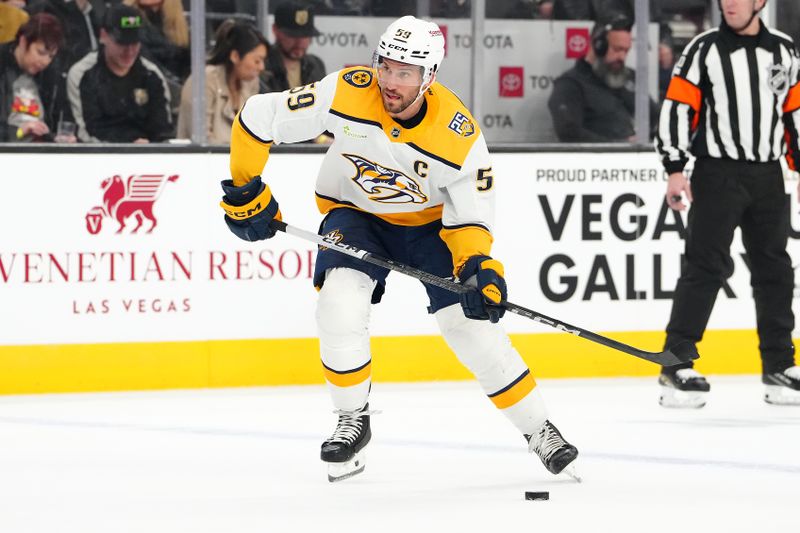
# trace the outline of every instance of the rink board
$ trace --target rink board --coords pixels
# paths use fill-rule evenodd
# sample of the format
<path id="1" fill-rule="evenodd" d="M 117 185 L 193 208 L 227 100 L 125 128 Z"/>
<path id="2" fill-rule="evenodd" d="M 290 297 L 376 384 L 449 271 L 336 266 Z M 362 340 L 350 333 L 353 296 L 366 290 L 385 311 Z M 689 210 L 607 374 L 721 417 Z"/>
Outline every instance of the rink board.
<path id="1" fill-rule="evenodd" d="M 0 184 L 4 198 L 17 198 L 20 180 L 29 180 L 34 158 L 38 188 L 48 193 L 34 207 L 25 201 L 9 202 L 0 214 L 0 393 L 315 383 L 322 382 L 314 320 L 316 293 L 311 283 L 315 253 L 313 246 L 285 235 L 257 243 L 240 242 L 226 230 L 218 204 L 218 179 L 227 174 L 228 158 L 222 154 L 2 154 Z M 679 272 L 684 220 L 663 207 L 664 177 L 654 153 L 560 154 L 494 154 L 497 201 L 494 255 L 504 261 L 512 302 L 650 351 L 660 351 L 675 280 Z M 458 379 L 470 377 L 438 337 L 434 319 L 426 313 L 426 293 L 418 282 L 392 273 L 383 302 L 373 308 L 372 320 L 375 381 Z M 503 322 L 537 377 L 648 375 L 658 370 L 651 364 L 512 315 Z M 759 370 L 749 277 L 738 236 L 733 247 L 735 270 L 713 313 L 699 368 L 711 373 L 751 373 Z M 321 218 L 313 203 L 313 184 L 322 154 L 273 154 L 265 172 L 288 223 L 310 230 L 317 228 Z M 790 253 L 797 258 L 798 216 L 793 206 Z M 797 183 L 787 178 L 787 191 L 793 191 Z"/>
<path id="2" fill-rule="evenodd" d="M 181 342 L 0 347 L 0 393 L 6 394 L 250 386 L 268 385 L 321 384 L 323 380 L 316 339 L 272 339 L 268 340 Z M 657 367 L 647 362 L 565 334 L 511 334 L 512 340 L 537 378 L 628 376 L 656 376 Z M 471 375 L 458 361 L 439 336 L 417 336 L 413 337 L 377 337 L 372 340 L 373 382 L 404 382 L 471 379 Z M 757 336 L 750 330 L 709 331 L 699 348 L 704 355 L 697 368 L 707 373 L 748 374 L 760 372 L 757 356 Z M 616 340 L 657 350 L 663 340 L 662 332 L 614 333 Z"/>

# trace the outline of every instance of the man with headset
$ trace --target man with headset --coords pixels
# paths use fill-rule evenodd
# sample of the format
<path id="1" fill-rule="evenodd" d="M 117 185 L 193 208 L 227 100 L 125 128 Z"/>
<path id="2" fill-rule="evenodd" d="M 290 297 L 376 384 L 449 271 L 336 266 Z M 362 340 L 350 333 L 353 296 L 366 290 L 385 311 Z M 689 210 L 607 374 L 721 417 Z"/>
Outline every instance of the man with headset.
<path id="1" fill-rule="evenodd" d="M 631 21 L 626 15 L 617 14 L 606 21 L 598 21 L 592 31 L 590 49 L 585 57 L 576 61 L 576 65 L 556 79 L 553 91 L 548 103 L 558 139 L 563 142 L 624 142 L 634 140 L 635 73 L 624 65 L 632 44 Z M 658 111 L 656 104 L 651 101 L 651 124 L 655 124 Z"/>

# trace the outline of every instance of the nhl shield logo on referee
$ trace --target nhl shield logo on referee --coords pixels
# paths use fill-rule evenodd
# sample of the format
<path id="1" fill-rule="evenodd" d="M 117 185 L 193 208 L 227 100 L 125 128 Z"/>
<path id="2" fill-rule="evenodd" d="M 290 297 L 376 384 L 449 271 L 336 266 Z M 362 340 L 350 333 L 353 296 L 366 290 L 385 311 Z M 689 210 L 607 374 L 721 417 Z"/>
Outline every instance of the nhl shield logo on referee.
<path id="1" fill-rule="evenodd" d="M 788 68 L 783 65 L 778 65 L 772 64 L 767 67 L 767 80 L 768 86 L 773 93 L 777 95 L 782 95 L 789 89 L 789 81 Z"/>

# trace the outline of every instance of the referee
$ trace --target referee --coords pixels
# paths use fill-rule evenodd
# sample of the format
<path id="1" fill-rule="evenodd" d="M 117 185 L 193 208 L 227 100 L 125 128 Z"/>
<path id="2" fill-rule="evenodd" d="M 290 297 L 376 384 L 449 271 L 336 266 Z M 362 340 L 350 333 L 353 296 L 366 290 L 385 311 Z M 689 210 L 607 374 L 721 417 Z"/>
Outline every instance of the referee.
<path id="1" fill-rule="evenodd" d="M 666 194 L 668 205 L 675 210 L 686 210 L 684 198 L 690 201 L 684 267 L 676 287 L 665 346 L 669 348 L 681 342 L 697 343 L 702 337 L 721 285 L 734 272 L 730 249 L 735 228 L 739 226 L 750 265 L 762 364 L 762 380 L 766 387 L 765 400 L 769 403 L 800 403 L 800 367 L 795 366 L 792 339 L 794 316 L 791 308 L 794 285 L 792 264 L 786 248 L 790 223 L 780 158 L 785 156 L 790 169 L 800 166 L 798 131 L 800 120 L 799 55 L 791 38 L 764 25 L 758 15 L 768 0 L 718 0 L 723 19 L 720 26 L 699 35 L 687 45 L 675 68 L 660 115 L 656 146 L 669 177 Z M 669 407 L 703 407 L 710 387 L 704 377 L 688 364 L 663 368 L 659 380 L 662 391 L 660 404 Z M 691 184 L 682 172 L 691 153 L 696 158 Z"/>

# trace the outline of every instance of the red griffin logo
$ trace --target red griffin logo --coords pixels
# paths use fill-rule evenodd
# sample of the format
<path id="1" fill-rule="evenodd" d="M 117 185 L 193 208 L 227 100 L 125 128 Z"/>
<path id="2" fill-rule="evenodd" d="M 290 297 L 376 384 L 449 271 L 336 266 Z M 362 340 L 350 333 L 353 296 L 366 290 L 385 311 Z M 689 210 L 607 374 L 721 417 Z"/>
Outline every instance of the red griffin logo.
<path id="1" fill-rule="evenodd" d="M 129 175 L 126 185 L 121 176 L 117 175 L 104 179 L 101 184 L 103 191 L 103 205 L 94 207 L 85 215 L 87 231 L 94 236 L 101 231 L 103 219 L 107 217 L 115 219 L 120 225 L 115 233 L 121 233 L 126 226 L 128 220 L 132 217 L 136 218 L 137 224 L 130 232 L 135 234 L 141 227 L 146 218 L 151 224 L 146 233 L 151 233 L 158 223 L 153 213 L 153 205 L 159 197 L 166 183 L 178 181 L 178 175 L 153 174 Z"/>

